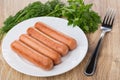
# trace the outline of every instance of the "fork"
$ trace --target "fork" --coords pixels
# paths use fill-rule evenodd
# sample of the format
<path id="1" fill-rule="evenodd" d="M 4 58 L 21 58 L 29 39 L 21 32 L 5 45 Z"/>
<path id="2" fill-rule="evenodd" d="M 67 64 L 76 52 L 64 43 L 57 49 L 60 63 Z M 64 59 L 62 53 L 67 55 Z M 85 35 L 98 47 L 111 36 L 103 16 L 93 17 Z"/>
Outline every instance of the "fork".
<path id="1" fill-rule="evenodd" d="M 113 24 L 115 16 L 115 12 L 117 12 L 113 9 L 108 9 L 108 11 L 107 11 L 102 23 L 101 28 L 102 32 L 100 36 L 100 38 L 94 51 L 88 62 L 84 72 L 86 74 L 84 75 L 90 76 L 94 74 L 95 72 L 97 63 L 99 51 L 100 51 L 101 44 L 106 33 L 111 31 L 112 29 Z"/>

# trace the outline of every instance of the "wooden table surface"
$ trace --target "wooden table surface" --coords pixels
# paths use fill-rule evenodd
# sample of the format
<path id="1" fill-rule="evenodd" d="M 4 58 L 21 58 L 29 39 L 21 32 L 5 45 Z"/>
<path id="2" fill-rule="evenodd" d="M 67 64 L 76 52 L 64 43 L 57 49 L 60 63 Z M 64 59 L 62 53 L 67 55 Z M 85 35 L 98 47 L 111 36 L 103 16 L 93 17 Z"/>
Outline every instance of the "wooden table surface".
<path id="1" fill-rule="evenodd" d="M 109 8 L 109 7 L 117 9 L 117 13 L 115 21 L 112 32 L 108 33 L 105 37 L 101 48 L 98 62 L 96 72 L 93 76 L 89 76 L 89 77 L 84 75 L 84 69 L 85 65 L 87 62 L 89 57 L 93 51 L 99 38 L 100 32 L 101 34 L 100 27 L 95 33 L 87 34 L 85 35 L 87 36 L 89 43 L 89 49 L 86 56 L 82 62 L 76 67 L 70 71 L 60 75 L 52 77 L 40 78 L 42 77 L 34 77 L 30 76 L 20 73 L 17 71 L 11 68 L 4 60 L 2 56 L 2 53 L 0 53 L 0 80 L 120 80 L 120 35 L 120 4 L 119 6 L 120 0 L 85 0 L 85 3 L 92 3 L 94 4 L 93 9 L 99 13 L 102 19 L 103 19 L 104 16 L 107 8 Z M 35 1 L 39 1 L 37 0 L 0 0 L 0 26 L 4 25 L 3 24 L 3 21 L 10 15 L 14 15 L 15 13 L 21 9 L 22 9 L 31 2 Z M 48 1 L 46 0 L 40 0 L 43 2 Z"/>

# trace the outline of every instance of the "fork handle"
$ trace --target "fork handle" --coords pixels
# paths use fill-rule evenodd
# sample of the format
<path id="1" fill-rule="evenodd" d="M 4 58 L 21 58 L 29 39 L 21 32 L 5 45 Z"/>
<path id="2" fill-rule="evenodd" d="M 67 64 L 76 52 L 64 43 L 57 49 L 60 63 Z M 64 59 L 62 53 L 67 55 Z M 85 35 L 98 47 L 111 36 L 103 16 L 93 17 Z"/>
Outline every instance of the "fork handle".
<path id="1" fill-rule="evenodd" d="M 94 51 L 88 62 L 84 73 L 86 74 L 84 75 L 90 76 L 94 74 L 96 68 L 98 57 L 99 52 L 100 50 L 101 44 L 103 40 L 104 36 L 106 32 L 102 32 L 100 38 Z"/>

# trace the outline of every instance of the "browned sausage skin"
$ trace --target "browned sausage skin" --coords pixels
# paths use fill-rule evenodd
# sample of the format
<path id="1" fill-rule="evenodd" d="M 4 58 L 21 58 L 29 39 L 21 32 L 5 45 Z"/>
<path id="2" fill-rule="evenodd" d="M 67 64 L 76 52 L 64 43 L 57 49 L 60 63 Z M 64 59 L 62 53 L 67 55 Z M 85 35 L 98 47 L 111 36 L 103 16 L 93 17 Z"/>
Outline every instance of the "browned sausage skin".
<path id="1" fill-rule="evenodd" d="M 52 49 L 58 52 L 63 56 L 67 54 L 68 52 L 68 47 L 64 44 L 52 38 L 40 31 L 34 28 L 30 27 L 29 29 L 28 27 L 27 33 L 34 38 L 46 45 Z"/>
<path id="2" fill-rule="evenodd" d="M 30 47 L 37 51 L 50 58 L 54 61 L 54 64 L 59 64 L 61 61 L 61 55 L 52 49 L 48 47 L 42 43 L 38 41 L 30 36 L 26 34 L 22 34 L 19 38 L 20 42 L 21 41 Z"/>
<path id="3" fill-rule="evenodd" d="M 70 50 L 72 50 L 76 48 L 77 44 L 76 40 L 71 37 L 68 36 L 58 31 L 53 29 L 47 25 L 41 22 L 37 22 L 35 25 L 35 29 L 36 28 L 46 34 L 59 41 L 65 44 L 69 47 Z"/>
<path id="4" fill-rule="evenodd" d="M 53 67 L 53 61 L 49 58 L 37 52 L 23 43 L 20 41 L 17 40 L 15 41 L 11 44 L 11 47 L 13 50 L 14 51 L 19 55 L 31 62 L 36 65 L 44 69 L 45 70 L 51 70 Z"/>

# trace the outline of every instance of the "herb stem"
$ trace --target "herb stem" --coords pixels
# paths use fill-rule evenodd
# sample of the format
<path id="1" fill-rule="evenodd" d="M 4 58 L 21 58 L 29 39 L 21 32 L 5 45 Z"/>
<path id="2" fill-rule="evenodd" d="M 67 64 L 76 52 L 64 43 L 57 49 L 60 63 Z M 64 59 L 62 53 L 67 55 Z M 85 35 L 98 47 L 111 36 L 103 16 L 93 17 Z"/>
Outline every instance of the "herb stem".
<path id="1" fill-rule="evenodd" d="M 15 20 L 15 22 L 19 21 L 19 20 L 25 13 L 25 11 L 23 11 Z"/>
<path id="2" fill-rule="evenodd" d="M 54 14 L 59 11 L 63 9 L 62 7 L 61 9 L 53 11 L 46 15 L 47 16 L 52 16 L 50 15 Z"/>

